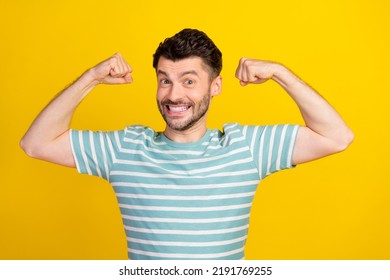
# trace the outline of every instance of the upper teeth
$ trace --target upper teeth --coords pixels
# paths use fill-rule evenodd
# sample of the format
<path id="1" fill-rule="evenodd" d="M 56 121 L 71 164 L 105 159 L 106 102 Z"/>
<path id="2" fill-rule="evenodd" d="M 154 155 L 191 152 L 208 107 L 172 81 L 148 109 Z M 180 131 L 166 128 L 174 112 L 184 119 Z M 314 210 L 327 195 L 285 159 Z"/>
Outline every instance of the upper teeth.
<path id="1" fill-rule="evenodd" d="M 174 106 L 169 106 L 169 110 L 176 112 L 179 112 L 187 110 L 188 108 L 187 106 L 183 106 L 177 107 L 178 106 L 172 107 Z"/>

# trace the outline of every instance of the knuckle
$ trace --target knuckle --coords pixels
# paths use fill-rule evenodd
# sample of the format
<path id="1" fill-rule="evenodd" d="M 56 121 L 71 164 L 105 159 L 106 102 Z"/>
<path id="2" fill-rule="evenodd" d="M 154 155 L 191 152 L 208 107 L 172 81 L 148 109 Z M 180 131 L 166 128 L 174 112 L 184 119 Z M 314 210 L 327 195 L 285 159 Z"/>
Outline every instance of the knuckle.
<path id="1" fill-rule="evenodd" d="M 247 60 L 247 58 L 246 57 L 242 57 L 241 59 L 240 57 L 240 64 L 245 64 Z"/>

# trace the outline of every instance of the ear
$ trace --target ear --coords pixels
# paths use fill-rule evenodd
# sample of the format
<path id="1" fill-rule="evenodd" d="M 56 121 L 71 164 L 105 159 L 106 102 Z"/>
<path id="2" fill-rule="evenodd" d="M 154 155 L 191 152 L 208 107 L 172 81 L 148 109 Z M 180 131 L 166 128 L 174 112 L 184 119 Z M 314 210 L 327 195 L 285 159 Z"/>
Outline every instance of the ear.
<path id="1" fill-rule="evenodd" d="M 213 80 L 210 87 L 211 91 L 211 96 L 213 97 L 219 95 L 222 91 L 222 77 L 220 75 L 213 79 Z"/>

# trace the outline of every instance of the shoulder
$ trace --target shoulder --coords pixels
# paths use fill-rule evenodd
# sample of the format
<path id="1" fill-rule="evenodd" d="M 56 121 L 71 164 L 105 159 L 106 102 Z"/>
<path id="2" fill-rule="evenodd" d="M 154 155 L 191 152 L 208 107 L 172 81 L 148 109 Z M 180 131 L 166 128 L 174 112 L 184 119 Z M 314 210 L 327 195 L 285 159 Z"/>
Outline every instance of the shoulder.
<path id="1" fill-rule="evenodd" d="M 132 126 L 128 126 L 123 130 L 123 134 L 122 138 L 123 142 L 128 143 L 139 144 L 143 145 L 150 146 L 158 145 L 158 142 L 161 142 L 160 136 L 161 134 L 149 127 L 141 125 L 130 125 Z"/>
<path id="2" fill-rule="evenodd" d="M 140 125 L 132 125 L 130 126 L 126 126 L 124 130 L 123 131 L 123 137 L 126 138 L 131 138 L 148 137 L 146 138 L 152 137 L 152 138 L 156 137 L 157 133 L 151 128 L 146 126 Z"/>
<path id="3" fill-rule="evenodd" d="M 242 131 L 245 126 L 242 125 L 238 123 L 227 123 L 222 126 L 223 130 L 223 134 L 226 134 L 231 133 L 235 131 Z"/>
<path id="4" fill-rule="evenodd" d="M 235 137 L 239 135 L 249 142 L 258 141 L 262 139 L 265 141 L 274 141 L 275 139 L 289 137 L 295 139 L 299 126 L 300 125 L 286 124 L 260 125 L 243 125 L 236 123 L 228 123 L 223 126 L 225 138 L 226 137 L 231 135 Z"/>
<path id="5" fill-rule="evenodd" d="M 238 136 L 247 138 L 249 135 L 249 139 L 255 133 L 259 133 L 257 132 L 262 131 L 268 126 L 250 125 L 244 125 L 237 123 L 228 123 L 223 125 L 223 134 L 225 135 Z"/>

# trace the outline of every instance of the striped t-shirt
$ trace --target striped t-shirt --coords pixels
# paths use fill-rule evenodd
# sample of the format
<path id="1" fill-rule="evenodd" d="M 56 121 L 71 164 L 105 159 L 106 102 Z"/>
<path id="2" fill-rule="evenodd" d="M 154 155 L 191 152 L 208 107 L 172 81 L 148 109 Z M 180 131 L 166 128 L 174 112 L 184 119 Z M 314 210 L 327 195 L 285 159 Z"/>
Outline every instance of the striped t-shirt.
<path id="1" fill-rule="evenodd" d="M 127 239 L 129 259 L 208 259 L 223 260 L 244 258 L 244 248 L 248 233 L 250 209 L 259 182 L 270 174 L 280 170 L 292 167 L 292 155 L 298 128 L 294 125 L 254 126 L 242 126 L 238 124 L 225 124 L 222 132 L 218 130 L 207 130 L 206 134 L 198 141 L 193 143 L 176 143 L 150 128 L 142 126 L 128 126 L 124 130 L 109 132 L 99 132 L 71 130 L 71 138 L 72 148 L 78 172 L 101 177 L 109 181 L 113 187 L 118 201 Z"/>

